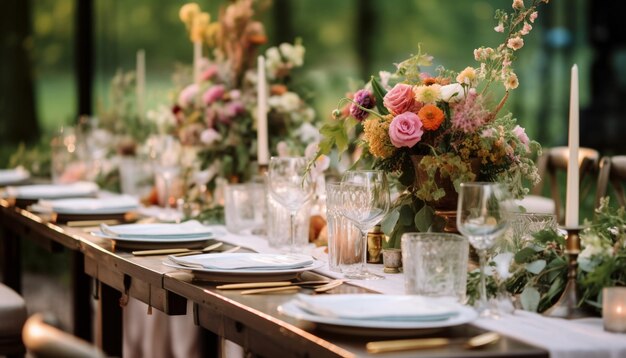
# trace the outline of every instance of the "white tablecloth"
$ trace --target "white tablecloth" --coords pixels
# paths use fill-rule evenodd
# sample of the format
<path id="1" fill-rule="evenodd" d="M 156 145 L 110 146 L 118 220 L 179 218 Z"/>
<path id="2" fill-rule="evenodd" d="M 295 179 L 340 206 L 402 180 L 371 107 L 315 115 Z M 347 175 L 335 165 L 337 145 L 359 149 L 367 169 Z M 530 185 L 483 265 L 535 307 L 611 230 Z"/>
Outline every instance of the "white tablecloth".
<path id="1" fill-rule="evenodd" d="M 506 315 L 499 319 L 479 319 L 473 323 L 484 329 L 495 331 L 508 336 L 548 350 L 552 358 L 611 358 L 626 357 L 626 334 L 620 334 L 610 333 L 603 330 L 601 318 L 591 318 L 573 321 L 561 319 L 545 317 L 539 314 L 519 310 L 511 315 Z M 382 265 L 367 265 L 370 272 L 385 276 L 384 280 L 365 281 L 351 280 L 350 284 L 385 294 L 404 294 L 404 278 L 402 274 L 386 274 L 382 272 Z M 246 247 L 259 252 L 278 252 L 270 247 L 264 237 L 247 234 L 231 234 L 222 227 L 215 227 L 219 231 L 218 238 L 225 242 Z M 327 256 L 322 249 L 317 249 L 310 247 L 308 252 L 320 260 L 327 261 Z M 343 278 L 342 274 L 331 271 L 326 267 L 315 271 L 333 278 Z"/>

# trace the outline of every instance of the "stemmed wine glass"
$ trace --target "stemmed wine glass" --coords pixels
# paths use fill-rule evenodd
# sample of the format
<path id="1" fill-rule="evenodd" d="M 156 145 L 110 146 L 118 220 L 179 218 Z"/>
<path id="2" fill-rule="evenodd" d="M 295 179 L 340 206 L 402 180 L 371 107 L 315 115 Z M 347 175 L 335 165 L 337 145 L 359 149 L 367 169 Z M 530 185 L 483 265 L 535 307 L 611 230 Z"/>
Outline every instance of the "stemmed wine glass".
<path id="1" fill-rule="evenodd" d="M 476 250 L 479 257 L 480 276 L 479 297 L 477 308 L 481 317 L 498 317 L 497 311 L 489 307 L 486 291 L 485 272 L 487 250 L 493 247 L 499 235 L 506 229 L 508 218 L 507 207 L 509 196 L 503 184 L 482 182 L 470 182 L 460 184 L 457 215 L 457 228 L 464 235 L 468 237 L 468 241 Z"/>
<path id="2" fill-rule="evenodd" d="M 290 247 L 291 251 L 296 251 L 296 229 L 295 218 L 298 211 L 311 197 L 313 193 L 313 183 L 310 174 L 307 170 L 308 162 L 305 157 L 271 157 L 268 172 L 268 183 L 271 197 L 278 202 L 290 212 Z"/>
<path id="3" fill-rule="evenodd" d="M 151 155 L 153 156 L 154 171 L 157 177 L 161 179 L 163 184 L 164 211 L 158 218 L 163 221 L 175 221 L 180 218 L 176 211 L 171 205 L 172 189 L 173 183 L 180 173 L 180 167 L 179 163 L 180 157 L 180 143 L 173 137 L 169 135 L 165 135 L 156 139 Z"/>
<path id="4" fill-rule="evenodd" d="M 357 228 L 361 231 L 361 238 L 354 249 L 361 256 L 361 262 L 356 272 L 344 272 L 347 278 L 368 280 L 381 279 L 384 278 L 368 272 L 366 265 L 367 247 L 367 234 L 384 216 L 388 212 L 390 205 L 390 195 L 387 180 L 383 171 L 349 171 L 344 174 L 341 184 L 342 201 L 341 199 L 340 211 L 343 216 L 354 223 Z"/>

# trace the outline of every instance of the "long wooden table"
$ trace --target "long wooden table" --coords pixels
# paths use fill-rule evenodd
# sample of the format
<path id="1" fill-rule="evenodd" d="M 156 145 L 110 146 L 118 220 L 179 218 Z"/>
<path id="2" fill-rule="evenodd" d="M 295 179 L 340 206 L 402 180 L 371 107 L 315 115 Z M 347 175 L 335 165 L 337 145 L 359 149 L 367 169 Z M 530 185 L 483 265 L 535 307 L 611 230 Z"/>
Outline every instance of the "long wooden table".
<path id="1" fill-rule="evenodd" d="M 121 355 L 121 310 L 119 305 L 128 295 L 170 315 L 186 314 L 186 301 L 193 301 L 194 321 L 214 336 L 225 338 L 239 344 L 254 355 L 268 357 L 361 357 L 370 356 L 365 349 L 365 342 L 382 338 L 340 334 L 322 330 L 307 322 L 302 322 L 280 315 L 276 307 L 292 298 L 292 295 L 258 295 L 244 296 L 235 291 L 220 291 L 215 288 L 216 283 L 193 281 L 193 275 L 161 265 L 165 256 L 136 257 L 125 250 L 116 250 L 110 240 L 94 238 L 82 229 L 48 223 L 43 217 L 12 206 L 5 199 L 0 204 L 0 223 L 3 235 L 3 269 L 5 282 L 14 285 L 19 282 L 19 243 L 22 238 L 32 239 L 50 247 L 58 246 L 72 250 L 77 258 L 82 257 L 83 265 L 73 265 L 73 277 L 78 279 L 74 287 L 79 292 L 92 292 L 99 300 L 98 310 L 101 336 L 99 341 L 109 355 Z M 384 356 L 403 357 L 549 357 L 546 351 L 509 338 L 505 337 L 495 344 L 476 351 L 467 350 L 458 345 L 432 350 L 390 354 Z M 437 336 L 468 338 L 484 331 L 469 324 L 435 332 Z M 345 284 L 330 293 L 366 293 L 365 289 Z M 88 302 L 74 301 L 75 320 L 86 314 Z M 91 290 L 90 285 L 84 282 L 84 273 L 96 281 L 95 289 Z M 76 294 L 76 299 L 90 299 Z"/>

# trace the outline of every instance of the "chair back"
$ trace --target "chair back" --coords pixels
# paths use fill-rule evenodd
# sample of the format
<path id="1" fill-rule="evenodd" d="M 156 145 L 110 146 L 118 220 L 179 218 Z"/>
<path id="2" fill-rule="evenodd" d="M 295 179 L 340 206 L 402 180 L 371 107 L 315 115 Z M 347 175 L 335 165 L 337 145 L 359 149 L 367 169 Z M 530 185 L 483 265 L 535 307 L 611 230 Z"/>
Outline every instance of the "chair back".
<path id="1" fill-rule="evenodd" d="M 595 201 L 595 207 L 598 207 L 600 203 L 600 199 L 608 195 L 608 191 L 609 185 L 613 188 L 617 201 L 620 206 L 626 206 L 626 198 L 623 183 L 626 182 L 626 155 L 619 155 L 621 156 L 603 157 L 599 164 L 598 183 Z"/>
<path id="2" fill-rule="evenodd" d="M 105 354 L 96 347 L 72 335 L 62 331 L 45 322 L 41 314 L 35 314 L 27 320 L 22 332 L 23 340 L 28 352 L 34 357 L 43 358 L 61 357 L 74 358 L 95 358 L 106 357 Z"/>
<path id="3" fill-rule="evenodd" d="M 543 185 L 547 178 L 550 183 L 550 195 L 555 204 L 555 213 L 560 222 L 564 216 L 562 212 L 562 207 L 561 190 L 557 176 L 559 172 L 567 172 L 567 168 L 569 160 L 569 147 L 555 147 L 543 151 L 543 155 L 538 159 L 537 164 L 538 170 L 542 180 L 539 184 L 532 189 L 531 193 L 534 195 L 541 195 L 543 191 Z M 580 197 L 584 198 L 590 189 L 590 185 L 583 185 L 584 178 L 591 177 L 598 171 L 599 153 L 596 149 L 581 147 L 579 150 L 578 160 L 581 186 L 581 192 Z"/>

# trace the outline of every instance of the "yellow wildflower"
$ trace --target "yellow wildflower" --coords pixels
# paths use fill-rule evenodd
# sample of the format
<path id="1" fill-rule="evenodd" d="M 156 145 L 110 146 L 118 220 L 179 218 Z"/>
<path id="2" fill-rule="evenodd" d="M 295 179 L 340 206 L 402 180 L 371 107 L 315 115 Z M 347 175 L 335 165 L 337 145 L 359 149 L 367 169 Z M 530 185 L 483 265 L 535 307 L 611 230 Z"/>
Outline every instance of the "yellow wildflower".
<path id="1" fill-rule="evenodd" d="M 368 144 L 370 153 L 376 157 L 384 159 L 390 157 L 396 149 L 391 143 L 388 132 L 392 118 L 388 116 L 383 119 L 375 117 L 363 121 L 364 135 L 364 139 Z"/>
<path id="2" fill-rule="evenodd" d="M 471 86 L 474 81 L 475 81 L 477 76 L 476 71 L 473 67 L 467 67 L 457 75 L 456 79 L 458 83 L 470 85 Z"/>
<path id="3" fill-rule="evenodd" d="M 179 15 L 180 20 L 189 26 L 191 24 L 193 17 L 201 12 L 199 5 L 196 3 L 188 3 L 184 5 L 180 8 Z"/>

